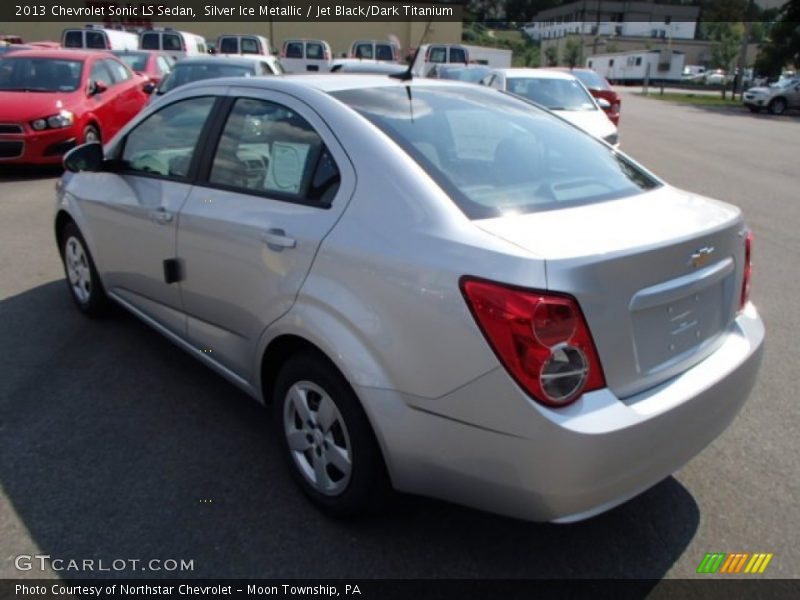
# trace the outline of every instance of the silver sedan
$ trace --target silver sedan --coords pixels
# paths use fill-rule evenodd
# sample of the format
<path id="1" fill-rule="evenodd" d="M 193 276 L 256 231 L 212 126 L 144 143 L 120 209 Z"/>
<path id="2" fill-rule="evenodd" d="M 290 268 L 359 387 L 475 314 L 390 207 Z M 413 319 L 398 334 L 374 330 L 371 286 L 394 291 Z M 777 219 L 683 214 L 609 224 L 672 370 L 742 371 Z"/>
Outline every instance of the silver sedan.
<path id="1" fill-rule="evenodd" d="M 737 207 L 673 188 L 623 154 L 546 111 L 498 90 L 438 80 L 400 81 L 386 76 L 310 75 L 290 78 L 224 79 L 185 85 L 153 104 L 104 147 L 89 144 L 71 151 L 57 192 L 55 231 L 73 301 L 88 316 L 100 315 L 112 300 L 274 411 L 273 425 L 291 474 L 315 505 L 335 514 L 351 514 L 373 506 L 391 487 L 526 519 L 565 521 L 582 519 L 611 508 L 659 482 L 697 454 L 729 425 L 747 398 L 759 364 L 765 328 L 749 299 L 751 236 Z"/>

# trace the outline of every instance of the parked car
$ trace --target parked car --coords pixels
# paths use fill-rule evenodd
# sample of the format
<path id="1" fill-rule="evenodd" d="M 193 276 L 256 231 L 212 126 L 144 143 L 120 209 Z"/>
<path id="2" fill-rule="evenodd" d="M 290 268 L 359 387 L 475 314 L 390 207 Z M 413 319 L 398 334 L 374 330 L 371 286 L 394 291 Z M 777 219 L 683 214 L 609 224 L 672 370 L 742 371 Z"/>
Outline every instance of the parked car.
<path id="1" fill-rule="evenodd" d="M 20 45 L 24 44 L 24 40 L 21 36 L 12 34 L 0 34 L 0 44 L 4 43 Z"/>
<path id="2" fill-rule="evenodd" d="M 167 54 L 176 61 L 189 56 L 201 56 L 207 54 L 206 40 L 201 36 L 188 32 L 175 30 L 171 28 L 143 30 L 139 36 L 139 48 L 143 50 L 160 51 Z"/>
<path id="3" fill-rule="evenodd" d="M 619 125 L 621 103 L 621 99 L 618 93 L 614 90 L 606 79 L 591 69 L 585 68 L 554 68 L 566 72 L 578 78 L 596 99 L 604 99 L 607 103 L 603 103 L 602 107 L 607 116 L 615 126 Z"/>
<path id="4" fill-rule="evenodd" d="M 576 77 L 568 73 L 546 69 L 535 69 L 513 68 L 495 70 L 484 80 L 485 84 L 517 95 L 541 105 L 578 127 L 616 147 L 619 143 L 619 136 L 617 128 L 607 117 L 602 107 L 609 104 L 603 99 L 595 99 Z"/>
<path id="5" fill-rule="evenodd" d="M 224 55 L 214 55 L 216 56 L 193 57 L 182 60 L 175 64 L 171 72 L 161 82 L 155 92 L 153 99 L 194 81 L 226 77 L 251 77 L 282 74 L 283 72 L 278 61 L 272 57 L 253 55 L 230 56 Z"/>
<path id="6" fill-rule="evenodd" d="M 285 40 L 280 56 L 282 65 L 289 72 L 319 71 L 324 72 L 330 70 L 332 59 L 332 53 L 330 45 L 324 40 L 299 39 Z"/>
<path id="7" fill-rule="evenodd" d="M 249 54 L 267 56 L 272 55 L 271 46 L 269 41 L 266 37 L 255 35 L 234 35 L 226 34 L 218 37 L 215 48 L 217 53 L 234 55 L 241 54 Z"/>
<path id="8" fill-rule="evenodd" d="M 338 73 L 381 74 L 398 74 L 408 71 L 408 66 L 402 64 L 382 61 L 363 59 L 349 59 L 344 58 L 332 60 L 330 70 L 331 73 Z"/>
<path id="9" fill-rule="evenodd" d="M 458 44 L 423 44 L 415 54 L 416 59 L 412 70 L 416 76 L 423 77 L 427 77 L 434 66 L 449 64 L 464 66 L 470 63 L 470 59 L 469 52 L 465 46 Z"/>
<path id="10" fill-rule="evenodd" d="M 214 80 L 187 85 L 147 109 L 104 148 L 91 144 L 75 150 L 64 160 L 68 171 L 57 187 L 55 230 L 71 296 L 80 312 L 97 316 L 112 299 L 255 398 L 271 406 L 276 441 L 295 480 L 314 503 L 333 514 L 349 514 L 374 505 L 388 486 L 531 520 L 577 520 L 607 510 L 668 477 L 718 436 L 739 412 L 756 378 L 765 328 L 749 299 L 751 239 L 738 208 L 673 188 L 632 160 L 534 104 L 489 88 L 454 82 L 362 76 L 299 75 L 288 77 Z"/>
<path id="11" fill-rule="evenodd" d="M 725 71 L 721 69 L 713 69 L 705 71 L 702 75 L 702 79 L 705 84 L 712 85 L 724 85 L 728 80 L 727 76 Z"/>
<path id="12" fill-rule="evenodd" d="M 72 49 L 109 50 L 135 50 L 139 48 L 139 37 L 133 33 L 105 28 L 87 24 L 84 29 L 66 28 L 62 34 L 62 47 Z"/>
<path id="13" fill-rule="evenodd" d="M 367 59 L 391 62 L 398 62 L 400 56 L 398 47 L 391 41 L 361 40 L 353 42 L 348 57 L 350 58 Z"/>
<path id="14" fill-rule="evenodd" d="M 766 107 L 772 115 L 779 115 L 791 108 L 800 108 L 800 78 L 784 79 L 767 87 L 756 87 L 748 89 L 743 95 L 743 102 L 746 107 L 756 114 Z"/>
<path id="15" fill-rule="evenodd" d="M 116 51 L 112 52 L 133 71 L 144 76 L 156 86 L 160 83 L 163 78 L 170 73 L 175 62 L 169 54 L 161 52 L 141 50 L 139 51 Z"/>
<path id="16" fill-rule="evenodd" d="M 706 69 L 704 66 L 698 65 L 685 65 L 682 72 L 682 81 L 689 82 L 693 82 L 703 80 Z"/>
<path id="17" fill-rule="evenodd" d="M 146 105 L 147 96 L 143 90 L 144 79 L 136 75 L 115 57 L 109 54 L 92 51 L 56 50 L 39 49 L 12 53 L 0 59 L 0 162 L 37 163 L 60 163 L 65 152 L 83 142 L 108 140 Z"/>
<path id="18" fill-rule="evenodd" d="M 437 64 L 432 67 L 427 76 L 428 78 L 437 79 L 445 79 L 475 83 L 480 83 L 492 72 L 492 68 L 481 65 L 467 65 Z"/>

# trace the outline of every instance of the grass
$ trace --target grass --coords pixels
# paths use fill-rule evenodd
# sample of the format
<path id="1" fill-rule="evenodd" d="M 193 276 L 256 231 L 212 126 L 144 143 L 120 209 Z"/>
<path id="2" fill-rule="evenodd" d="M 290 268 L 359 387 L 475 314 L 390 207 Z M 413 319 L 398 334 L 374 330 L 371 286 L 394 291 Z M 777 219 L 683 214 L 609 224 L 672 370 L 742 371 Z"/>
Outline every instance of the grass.
<path id="1" fill-rule="evenodd" d="M 491 34 L 496 40 L 509 42 L 513 44 L 520 43 L 524 43 L 526 39 L 525 35 L 521 32 L 516 30 L 491 30 Z"/>
<path id="2" fill-rule="evenodd" d="M 639 95 L 654 99 L 692 105 L 716 107 L 741 108 L 742 104 L 740 99 L 735 100 L 731 100 L 729 96 L 723 99 L 720 94 L 701 94 L 685 93 L 667 92 L 660 94 L 656 88 L 646 95 L 639 93 Z"/>

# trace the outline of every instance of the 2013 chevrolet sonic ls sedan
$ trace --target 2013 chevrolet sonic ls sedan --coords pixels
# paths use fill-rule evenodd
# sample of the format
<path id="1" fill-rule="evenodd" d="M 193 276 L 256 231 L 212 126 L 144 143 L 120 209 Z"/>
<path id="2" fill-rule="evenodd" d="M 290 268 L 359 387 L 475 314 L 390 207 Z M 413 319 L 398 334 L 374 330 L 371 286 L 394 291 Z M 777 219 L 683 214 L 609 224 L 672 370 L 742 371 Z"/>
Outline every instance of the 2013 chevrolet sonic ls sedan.
<path id="1" fill-rule="evenodd" d="M 92 143 L 76 149 L 64 160 L 68 170 L 58 185 L 55 230 L 71 294 L 80 311 L 95 316 L 111 298 L 258 400 L 273 406 L 275 427 L 288 468 L 307 495 L 321 508 L 341 515 L 363 510 L 390 487 L 527 519 L 567 521 L 589 517 L 627 500 L 674 472 L 722 432 L 741 408 L 756 377 L 764 335 L 763 324 L 749 299 L 751 236 L 736 207 L 670 187 L 630 158 L 539 107 L 497 90 L 437 80 L 402 81 L 384 76 L 312 76 L 224 79 L 188 84 L 150 106 L 104 147 Z"/>

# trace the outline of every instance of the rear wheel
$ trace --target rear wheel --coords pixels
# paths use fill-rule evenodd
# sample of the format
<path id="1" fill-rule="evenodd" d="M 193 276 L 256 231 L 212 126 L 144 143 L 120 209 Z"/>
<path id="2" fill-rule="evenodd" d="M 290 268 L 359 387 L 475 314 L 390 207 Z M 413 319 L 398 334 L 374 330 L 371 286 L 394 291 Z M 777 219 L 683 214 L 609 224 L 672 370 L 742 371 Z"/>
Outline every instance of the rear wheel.
<path id="1" fill-rule="evenodd" d="M 776 98 L 770 102 L 768 107 L 771 114 L 776 115 L 780 115 L 784 113 L 787 107 L 787 103 L 785 99 L 781 98 Z"/>
<path id="2" fill-rule="evenodd" d="M 103 289 L 93 260 L 83 237 L 76 225 L 70 222 L 66 224 L 60 237 L 61 241 L 61 253 L 65 271 L 68 289 L 73 300 L 80 310 L 88 316 L 98 316 L 104 313 L 108 307 L 109 301 Z"/>
<path id="3" fill-rule="evenodd" d="M 273 393 L 274 423 L 279 442 L 295 481 L 318 508 L 336 516 L 350 516 L 379 506 L 385 498 L 388 482 L 380 450 L 369 422 L 356 396 L 341 374 L 326 360 L 314 354 L 303 354 L 290 358 L 280 370 Z"/>

